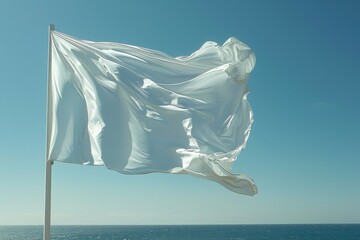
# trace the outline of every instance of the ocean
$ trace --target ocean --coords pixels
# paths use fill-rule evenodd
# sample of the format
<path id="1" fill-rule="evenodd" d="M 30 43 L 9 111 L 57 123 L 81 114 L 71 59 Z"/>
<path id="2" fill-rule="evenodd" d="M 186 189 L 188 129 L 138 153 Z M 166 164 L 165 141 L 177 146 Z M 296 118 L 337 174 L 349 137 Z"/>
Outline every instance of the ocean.
<path id="1" fill-rule="evenodd" d="M 287 225 L 185 225 L 153 226 L 149 225 L 143 226 L 52 226 L 51 231 L 51 240 L 143 240 L 360 240 L 360 224 L 322 224 L 292 225 Z M 0 240 L 42 240 L 42 236 L 43 226 L 0 226 Z"/>

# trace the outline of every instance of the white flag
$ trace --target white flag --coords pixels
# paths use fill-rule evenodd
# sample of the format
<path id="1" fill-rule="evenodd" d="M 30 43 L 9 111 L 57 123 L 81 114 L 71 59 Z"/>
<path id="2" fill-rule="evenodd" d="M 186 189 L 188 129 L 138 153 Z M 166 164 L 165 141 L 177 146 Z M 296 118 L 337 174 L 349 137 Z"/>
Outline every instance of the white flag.
<path id="1" fill-rule="evenodd" d="M 245 145 L 248 138 L 253 120 L 251 109 L 247 100 L 248 88 L 246 80 L 255 63 L 255 57 L 250 48 L 236 39 L 231 38 L 221 46 L 213 42 L 207 42 L 197 51 L 187 57 L 171 57 L 161 52 L 120 43 L 96 42 L 81 40 L 52 30 L 51 37 L 51 55 L 48 99 L 47 160 L 92 165 L 104 165 L 108 168 L 124 174 L 142 174 L 155 172 L 174 173 L 184 173 L 214 181 L 235 192 L 248 195 L 255 195 L 257 190 L 253 181 L 245 175 L 231 173 L 231 165 Z"/>

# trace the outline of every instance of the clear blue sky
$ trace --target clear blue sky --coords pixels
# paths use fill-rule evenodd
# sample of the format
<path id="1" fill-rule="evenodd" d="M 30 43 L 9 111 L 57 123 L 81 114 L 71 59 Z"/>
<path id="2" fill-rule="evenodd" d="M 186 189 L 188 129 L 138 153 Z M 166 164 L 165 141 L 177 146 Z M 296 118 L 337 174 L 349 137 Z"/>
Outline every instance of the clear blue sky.
<path id="1" fill-rule="evenodd" d="M 254 197 L 238 195 L 215 183 L 184 175 L 154 174 L 139 176 L 125 176 L 104 168 L 55 163 L 53 170 L 53 224 L 189 224 L 316 223 L 360 223 L 360 107 L 360 1 L 297 0 L 267 1 L 233 0 L 215 1 L 211 0 L 151 1 L 142 0 L 62 1 L 48 0 L 36 1 L 0 0 L 0 82 L 0 224 L 43 224 L 43 208 L 45 132 L 48 30 L 48 25 L 53 23 L 58 31 L 89 40 L 121 42 L 159 50 L 174 56 L 190 54 L 208 40 L 222 43 L 232 35 L 252 47 L 257 57 L 257 64 L 250 78 L 251 91 L 249 99 L 255 113 L 255 122 L 247 147 L 240 155 L 233 172 L 248 173 L 259 187 L 259 194 Z"/>

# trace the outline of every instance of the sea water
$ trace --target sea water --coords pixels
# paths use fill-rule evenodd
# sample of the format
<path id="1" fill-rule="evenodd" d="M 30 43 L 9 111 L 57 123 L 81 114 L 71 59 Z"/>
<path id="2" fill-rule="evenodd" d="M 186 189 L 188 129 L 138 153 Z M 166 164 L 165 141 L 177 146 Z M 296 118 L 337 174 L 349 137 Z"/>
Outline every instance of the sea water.
<path id="1" fill-rule="evenodd" d="M 61 226 L 51 226 L 51 239 L 54 240 L 142 240 L 360 240 L 360 224 L 310 224 L 308 225 L 182 225 L 160 226 Z M 41 240 L 43 228 L 42 226 L 0 226 L 0 240 Z"/>

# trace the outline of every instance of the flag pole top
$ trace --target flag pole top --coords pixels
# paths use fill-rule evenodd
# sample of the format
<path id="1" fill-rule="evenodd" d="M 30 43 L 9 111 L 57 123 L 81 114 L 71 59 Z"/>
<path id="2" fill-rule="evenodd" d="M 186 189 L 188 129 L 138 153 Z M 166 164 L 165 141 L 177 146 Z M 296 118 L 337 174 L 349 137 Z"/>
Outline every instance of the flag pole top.
<path id="1" fill-rule="evenodd" d="M 51 31 L 55 30 L 55 25 L 51 24 L 49 26 L 49 30 Z"/>

